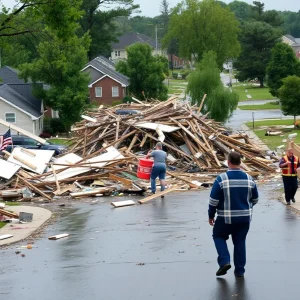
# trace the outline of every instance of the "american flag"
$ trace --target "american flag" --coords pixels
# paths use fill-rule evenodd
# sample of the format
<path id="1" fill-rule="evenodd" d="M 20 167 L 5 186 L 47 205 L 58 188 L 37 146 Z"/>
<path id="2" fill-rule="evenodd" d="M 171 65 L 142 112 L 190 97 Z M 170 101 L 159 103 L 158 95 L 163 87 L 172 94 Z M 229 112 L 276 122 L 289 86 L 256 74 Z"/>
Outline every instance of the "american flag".
<path id="1" fill-rule="evenodd" d="M 8 145 L 13 143 L 12 142 L 12 141 L 10 129 L 5 133 L 6 134 L 0 136 L 0 151 L 1 151 L 5 150 Z"/>

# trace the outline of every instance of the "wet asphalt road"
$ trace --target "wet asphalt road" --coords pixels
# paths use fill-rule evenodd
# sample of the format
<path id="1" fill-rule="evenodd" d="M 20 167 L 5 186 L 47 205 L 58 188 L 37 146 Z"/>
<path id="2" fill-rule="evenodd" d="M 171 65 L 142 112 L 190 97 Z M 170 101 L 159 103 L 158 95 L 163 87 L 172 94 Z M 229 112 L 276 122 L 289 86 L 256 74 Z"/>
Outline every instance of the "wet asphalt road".
<path id="1" fill-rule="evenodd" d="M 44 236 L 35 243 L 36 248 L 22 251 L 26 256 L 15 255 L 16 245 L 7 250 L 0 250 L 0 299 L 19 300 L 19 299 L 66 300 L 72 299 L 139 300 L 143 299 L 180 300 L 186 299 L 193 300 L 227 299 L 248 300 L 272 299 L 281 300 L 296 300 L 300 298 L 298 284 L 298 271 L 300 267 L 300 219 L 298 215 L 278 201 L 270 194 L 274 186 L 262 186 L 260 190 L 261 201 L 255 208 L 254 217 L 248 238 L 248 260 L 245 279 L 236 279 L 231 268 L 226 276 L 219 278 L 214 277 L 217 269 L 216 254 L 211 235 L 212 228 L 207 224 L 207 198 L 210 191 L 178 193 L 167 196 L 163 202 L 159 199 L 143 205 L 114 209 L 109 204 L 112 198 L 106 199 L 106 203 L 99 203 L 95 205 L 81 204 L 65 209 L 66 214 L 53 225 L 49 226 L 45 231 Z M 72 235 L 68 238 L 56 241 L 46 240 L 49 235 L 67 232 Z"/>

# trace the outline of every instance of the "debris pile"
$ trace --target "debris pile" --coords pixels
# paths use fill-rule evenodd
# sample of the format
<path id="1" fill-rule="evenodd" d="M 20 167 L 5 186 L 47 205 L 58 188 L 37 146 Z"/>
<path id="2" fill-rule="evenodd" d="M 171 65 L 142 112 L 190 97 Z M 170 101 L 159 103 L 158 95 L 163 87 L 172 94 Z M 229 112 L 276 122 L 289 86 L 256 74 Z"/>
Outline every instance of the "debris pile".
<path id="1" fill-rule="evenodd" d="M 220 124 L 201 115 L 198 108 L 173 97 L 164 102 L 158 102 L 144 103 L 136 99 L 134 103 L 107 108 L 100 107 L 97 111 L 92 111 L 82 116 L 83 120 L 75 124 L 72 129 L 72 143 L 67 152 L 59 157 L 53 158 L 53 151 L 47 150 L 31 150 L 19 148 L 15 148 L 12 153 L 6 153 L 11 172 L 7 182 L 2 187 L 2 198 L 17 194 L 23 202 L 33 200 L 31 191 L 50 202 L 54 196 L 69 195 L 74 198 L 105 195 L 142 194 L 148 189 L 150 183 L 136 178 L 136 172 L 139 161 L 160 141 L 168 155 L 167 183 L 172 190 L 208 187 L 213 181 L 216 175 L 227 170 L 226 160 L 228 153 L 233 150 L 238 151 L 243 156 L 242 169 L 254 176 L 273 173 L 278 159 L 275 155 L 268 156 L 243 133 L 232 134 Z"/>

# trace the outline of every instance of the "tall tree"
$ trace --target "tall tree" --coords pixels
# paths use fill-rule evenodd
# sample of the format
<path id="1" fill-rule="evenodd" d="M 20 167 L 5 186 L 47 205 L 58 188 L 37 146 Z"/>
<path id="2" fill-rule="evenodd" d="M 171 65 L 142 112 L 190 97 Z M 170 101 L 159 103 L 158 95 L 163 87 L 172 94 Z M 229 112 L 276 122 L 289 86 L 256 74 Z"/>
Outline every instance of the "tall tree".
<path id="1" fill-rule="evenodd" d="M 279 95 L 279 90 L 282 85 L 282 80 L 287 77 L 291 75 L 300 75 L 298 73 L 300 70 L 300 63 L 295 54 L 292 48 L 288 45 L 284 43 L 278 43 L 272 50 L 271 60 L 270 61 L 267 70 L 267 82 L 270 92 L 273 96 L 278 97 Z"/>
<path id="2" fill-rule="evenodd" d="M 270 59 L 271 55 L 271 50 L 282 35 L 281 31 L 264 22 L 247 22 L 242 25 L 242 30 L 240 36 L 240 40 L 242 48 L 241 54 L 237 60 L 234 65 L 238 71 L 237 77 L 240 81 L 258 79 L 261 87 L 264 87 L 264 81 L 266 74 L 266 69 Z"/>
<path id="3" fill-rule="evenodd" d="M 152 54 L 152 49 L 149 45 L 140 43 L 136 43 L 126 49 L 127 55 L 127 61 L 120 61 L 116 66 L 117 70 L 130 78 L 129 92 L 135 96 L 141 99 L 145 99 L 156 98 L 160 100 L 167 100 L 167 88 L 163 82 L 165 78 L 164 74 L 165 64 L 161 60 L 157 60 Z"/>
<path id="4" fill-rule="evenodd" d="M 281 104 L 281 108 L 284 114 L 287 115 L 293 115 L 295 121 L 296 117 L 296 116 L 300 115 L 300 104 L 299 106 L 300 100 L 300 78 L 294 75 L 292 76 L 288 76 L 287 78 L 283 79 L 283 84 L 281 88 L 279 90 L 279 95 Z"/>
<path id="5" fill-rule="evenodd" d="M 228 4 L 228 8 L 233 12 L 234 12 L 239 21 L 242 22 L 249 21 L 253 19 L 254 17 L 253 6 L 245 2 L 236 0 L 234 1 L 233 1 Z"/>
<path id="6" fill-rule="evenodd" d="M 79 31 L 79 37 L 89 32 L 92 40 L 88 55 L 90 60 L 100 54 L 109 55 L 111 50 L 111 43 L 116 41 L 117 33 L 117 27 L 115 21 L 118 17 L 125 16 L 130 16 L 132 12 L 138 9 L 140 5 L 135 5 L 133 0 L 82 0 L 82 5 L 81 7 L 84 12 L 83 16 L 80 20 L 81 29 Z"/>
<path id="7" fill-rule="evenodd" d="M 217 121 L 223 122 L 227 120 L 237 106 L 238 102 L 238 94 L 227 89 L 223 85 L 220 78 L 220 71 L 216 59 L 216 55 L 211 51 L 203 55 L 203 58 L 197 66 L 196 70 L 189 75 L 187 90 L 192 99 L 192 103 L 195 103 L 199 105 L 205 93 L 208 94 L 202 108 L 202 113 L 206 113 L 209 112 L 211 118 L 215 119 Z"/>
<path id="8" fill-rule="evenodd" d="M 204 0 L 200 2 L 196 0 L 184 0 L 175 7 L 171 16 L 168 33 L 164 41 L 166 45 L 171 39 L 176 38 L 179 43 L 179 51 L 181 56 L 190 59 L 201 60 L 203 53 L 212 50 L 216 53 L 218 65 L 220 66 L 229 58 L 233 58 L 237 56 L 240 50 L 238 39 L 238 33 L 239 31 L 238 22 L 233 13 L 227 8 L 223 8 L 220 4 L 213 0 Z"/>

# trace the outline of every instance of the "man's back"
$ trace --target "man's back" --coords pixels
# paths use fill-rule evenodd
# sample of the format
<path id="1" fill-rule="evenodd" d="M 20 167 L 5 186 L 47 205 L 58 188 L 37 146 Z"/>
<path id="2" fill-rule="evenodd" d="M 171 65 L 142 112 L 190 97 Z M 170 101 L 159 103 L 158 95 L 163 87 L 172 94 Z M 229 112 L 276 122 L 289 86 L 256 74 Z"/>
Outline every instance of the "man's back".
<path id="1" fill-rule="evenodd" d="M 211 192 L 210 198 L 209 213 L 213 214 L 217 210 L 218 216 L 224 218 L 227 224 L 251 222 L 252 208 L 258 201 L 258 194 L 256 185 L 251 176 L 242 171 L 237 169 L 238 170 L 230 170 L 218 176 L 215 182 Z"/>

